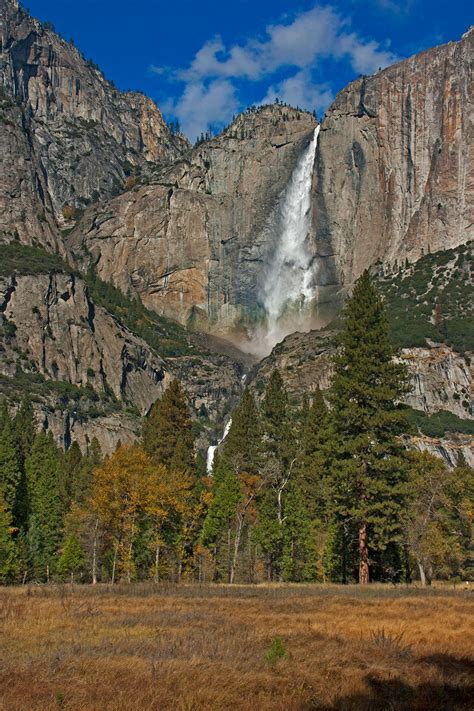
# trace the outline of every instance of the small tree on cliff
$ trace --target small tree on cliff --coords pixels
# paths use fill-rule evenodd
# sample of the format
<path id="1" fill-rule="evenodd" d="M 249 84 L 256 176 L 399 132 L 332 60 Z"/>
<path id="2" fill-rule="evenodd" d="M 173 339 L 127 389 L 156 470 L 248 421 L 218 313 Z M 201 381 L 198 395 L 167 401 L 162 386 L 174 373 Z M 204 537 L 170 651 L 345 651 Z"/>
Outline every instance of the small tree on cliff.
<path id="1" fill-rule="evenodd" d="M 335 453 L 331 476 L 331 497 L 335 517 L 357 527 L 359 546 L 359 583 L 369 583 L 370 550 L 383 550 L 389 542 L 396 539 L 400 531 L 399 516 L 403 502 L 404 474 L 403 450 L 397 438 L 404 428 L 405 423 L 403 415 L 396 403 L 406 388 L 406 373 L 404 367 L 393 360 L 395 351 L 390 341 L 388 325 L 383 303 L 366 270 L 356 283 L 353 294 L 346 304 L 343 329 L 340 338 L 340 352 L 334 357 L 335 372 L 331 395 Z"/>

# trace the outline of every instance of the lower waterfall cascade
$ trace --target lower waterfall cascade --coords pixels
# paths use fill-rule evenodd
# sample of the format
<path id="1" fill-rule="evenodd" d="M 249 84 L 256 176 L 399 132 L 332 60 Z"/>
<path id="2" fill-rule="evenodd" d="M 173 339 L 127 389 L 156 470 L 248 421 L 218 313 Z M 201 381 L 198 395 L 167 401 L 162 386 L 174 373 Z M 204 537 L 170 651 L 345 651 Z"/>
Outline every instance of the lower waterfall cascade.
<path id="1" fill-rule="evenodd" d="M 207 450 L 206 466 L 206 470 L 208 474 L 212 474 L 212 470 L 214 461 L 215 453 L 218 448 L 223 442 L 227 436 L 230 430 L 232 423 L 232 417 L 226 424 L 221 438 L 219 439 L 217 444 L 209 446 Z"/>

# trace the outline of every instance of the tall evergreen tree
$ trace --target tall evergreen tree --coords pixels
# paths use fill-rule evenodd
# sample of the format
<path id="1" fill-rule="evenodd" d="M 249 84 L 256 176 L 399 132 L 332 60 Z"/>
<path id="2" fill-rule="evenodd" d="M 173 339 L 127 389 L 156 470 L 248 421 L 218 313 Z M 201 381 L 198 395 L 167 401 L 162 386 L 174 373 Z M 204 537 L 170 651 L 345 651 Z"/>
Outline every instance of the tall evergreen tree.
<path id="1" fill-rule="evenodd" d="M 263 425 L 265 433 L 266 452 L 282 463 L 283 467 L 287 467 L 294 452 L 294 438 L 291 431 L 288 403 L 288 396 L 280 372 L 274 368 L 267 385 L 262 404 Z"/>
<path id="2" fill-rule="evenodd" d="M 24 471 L 25 461 L 31 451 L 36 432 L 34 414 L 30 398 L 25 396 L 22 401 L 19 409 L 14 418 L 13 423 L 14 433 L 18 455 L 19 466 Z"/>
<path id="3" fill-rule="evenodd" d="M 335 432 L 335 454 L 332 470 L 332 495 L 336 519 L 353 522 L 357 528 L 359 551 L 359 583 L 368 583 L 370 574 L 370 550 L 382 549 L 400 533 L 399 516 L 403 501 L 404 462 L 402 457 L 403 449 L 397 437 L 405 428 L 403 413 L 396 404 L 406 388 L 406 372 L 403 366 L 393 360 L 395 351 L 390 341 L 388 325 L 383 303 L 366 270 L 356 283 L 352 297 L 348 301 L 344 311 L 339 353 L 334 358 L 335 372 L 331 395 L 333 424 Z"/>
<path id="4" fill-rule="evenodd" d="M 63 490 L 61 479 L 61 454 L 54 443 L 51 433 L 40 432 L 35 438 L 30 454 L 25 463 L 29 497 L 28 540 L 32 571 L 36 579 L 41 580 L 48 579 L 54 573 L 59 549 L 61 543 L 64 511 Z"/>
<path id="5" fill-rule="evenodd" d="M 201 543 L 213 551 L 215 570 L 214 580 L 225 580 L 229 581 L 232 561 L 232 546 L 235 536 L 235 522 L 238 508 L 243 496 L 238 476 L 225 457 L 220 456 L 216 458 L 213 475 L 212 499 L 203 523 L 201 534 Z"/>
<path id="6" fill-rule="evenodd" d="M 224 442 L 223 453 L 228 461 L 232 463 L 236 471 L 244 471 L 250 474 L 255 474 L 259 472 L 261 462 L 260 453 L 261 435 L 260 416 L 252 392 L 246 387 L 239 403 L 232 414 L 232 423 L 228 434 Z"/>
<path id="7" fill-rule="evenodd" d="M 262 423 L 264 432 L 263 447 L 265 461 L 262 471 L 265 482 L 258 498 L 258 522 L 254 534 L 254 540 L 259 544 L 265 555 L 269 579 L 277 578 L 282 580 L 283 531 L 285 516 L 285 503 L 296 461 L 297 444 L 296 439 L 295 416 L 290 411 L 287 393 L 280 373 L 276 368 L 272 373 L 266 387 L 262 404 Z"/>
<path id="8" fill-rule="evenodd" d="M 318 386 L 313 394 L 311 403 L 307 408 L 302 424 L 301 444 L 296 467 L 295 478 L 299 488 L 304 496 L 309 513 L 312 517 L 322 516 L 325 505 L 325 488 L 328 472 L 328 459 L 331 448 L 331 440 L 332 436 L 329 413 L 321 390 Z"/>
<path id="9" fill-rule="evenodd" d="M 194 438 L 190 413 L 181 387 L 178 380 L 173 380 L 160 399 L 154 404 L 143 426 L 143 446 L 148 455 L 157 463 L 163 465 L 173 471 L 193 472 L 195 466 L 194 449 Z"/>
<path id="10" fill-rule="evenodd" d="M 3 428 L 0 434 L 0 489 L 3 493 L 4 501 L 12 516 L 15 525 L 19 524 L 21 504 L 21 472 L 18 460 L 12 423 L 10 419 L 5 418 Z"/>
<path id="11" fill-rule="evenodd" d="M 11 515 L 7 507 L 0 491 L 0 584 L 6 584 L 14 582 L 15 577 L 18 568 L 16 550 L 15 544 L 13 538 L 14 529 L 12 525 Z"/>

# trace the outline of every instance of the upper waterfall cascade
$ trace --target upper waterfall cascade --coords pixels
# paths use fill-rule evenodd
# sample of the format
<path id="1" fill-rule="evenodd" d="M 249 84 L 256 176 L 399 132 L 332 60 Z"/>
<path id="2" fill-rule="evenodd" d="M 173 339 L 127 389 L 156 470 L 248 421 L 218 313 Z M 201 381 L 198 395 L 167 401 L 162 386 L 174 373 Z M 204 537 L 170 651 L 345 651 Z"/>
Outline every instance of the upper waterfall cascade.
<path id="1" fill-rule="evenodd" d="M 275 250 L 267 271 L 262 291 L 263 303 L 267 316 L 266 332 L 264 338 L 267 350 L 289 333 L 297 329 L 303 312 L 307 310 L 314 296 L 314 255 L 308 242 L 310 225 L 311 189 L 314 161 L 318 142 L 319 124 L 314 131 L 313 138 L 299 159 L 278 206 L 277 222 L 278 236 Z M 282 323 L 283 317 L 291 313 L 291 323 L 287 324 Z"/>

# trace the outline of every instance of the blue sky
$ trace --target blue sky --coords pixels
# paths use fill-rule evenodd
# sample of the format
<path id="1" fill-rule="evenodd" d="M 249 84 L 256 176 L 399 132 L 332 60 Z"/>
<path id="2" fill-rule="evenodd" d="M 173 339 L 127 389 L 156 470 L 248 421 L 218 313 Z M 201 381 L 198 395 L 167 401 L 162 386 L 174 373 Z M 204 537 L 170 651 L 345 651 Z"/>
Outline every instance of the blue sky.
<path id="1" fill-rule="evenodd" d="M 218 129 L 230 121 L 233 115 L 250 105 L 279 98 L 295 105 L 322 113 L 340 89 L 361 73 L 367 74 L 428 47 L 459 38 L 473 21 L 472 2 L 453 0 L 447 4 L 438 0 L 373 0 L 321 3 L 308 0 L 236 0 L 232 3 L 212 0 L 63 0 L 24 0 L 32 15 L 44 21 L 50 21 L 66 39 L 72 38 L 87 58 L 92 58 L 120 89 L 141 90 L 156 101 L 167 119 L 178 119 L 184 131 L 191 139 L 211 125 Z"/>

